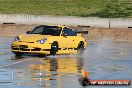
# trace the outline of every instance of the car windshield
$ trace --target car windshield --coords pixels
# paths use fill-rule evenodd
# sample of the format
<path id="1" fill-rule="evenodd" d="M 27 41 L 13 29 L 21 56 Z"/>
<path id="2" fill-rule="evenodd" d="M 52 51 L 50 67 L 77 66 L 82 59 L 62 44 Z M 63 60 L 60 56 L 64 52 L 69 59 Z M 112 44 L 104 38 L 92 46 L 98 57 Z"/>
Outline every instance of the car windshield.
<path id="1" fill-rule="evenodd" d="M 35 27 L 32 31 L 31 30 L 29 34 L 39 34 L 46 35 L 59 36 L 61 32 L 61 28 L 56 26 L 39 26 Z"/>

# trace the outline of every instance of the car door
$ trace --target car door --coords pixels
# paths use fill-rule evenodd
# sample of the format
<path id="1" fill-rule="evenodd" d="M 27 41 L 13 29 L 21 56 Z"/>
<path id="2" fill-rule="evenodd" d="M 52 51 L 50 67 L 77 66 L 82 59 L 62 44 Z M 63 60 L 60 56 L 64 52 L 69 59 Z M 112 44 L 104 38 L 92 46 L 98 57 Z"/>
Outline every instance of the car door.
<path id="1" fill-rule="evenodd" d="M 72 49 L 74 44 L 74 39 L 72 35 L 72 29 L 65 27 L 64 29 L 63 27 L 62 33 L 64 40 L 65 44 L 65 48 L 70 49 Z"/>
<path id="2" fill-rule="evenodd" d="M 79 41 L 77 36 L 77 32 L 75 30 L 71 29 L 70 30 L 70 38 L 72 43 L 71 47 L 75 49 L 78 44 L 78 40 Z"/>

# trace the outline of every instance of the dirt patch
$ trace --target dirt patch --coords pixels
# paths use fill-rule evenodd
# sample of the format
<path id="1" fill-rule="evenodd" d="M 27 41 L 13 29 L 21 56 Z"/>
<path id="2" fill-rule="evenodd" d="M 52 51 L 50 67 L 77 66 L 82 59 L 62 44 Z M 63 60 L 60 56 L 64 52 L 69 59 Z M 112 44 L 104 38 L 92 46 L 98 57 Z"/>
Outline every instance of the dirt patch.
<path id="1" fill-rule="evenodd" d="M 14 36 L 18 35 L 23 34 L 27 31 L 32 29 L 35 25 L 29 25 L 25 24 L 27 25 L 23 24 L 1 24 L 0 27 L 0 35 L 5 36 Z"/>
<path id="2" fill-rule="evenodd" d="M 111 28 L 113 29 L 101 28 L 92 28 L 88 27 L 76 26 L 72 26 L 70 27 L 78 30 L 89 30 L 89 34 L 88 35 L 84 35 L 84 37 L 88 40 L 97 40 L 103 38 L 109 38 L 113 40 L 122 41 L 132 41 L 132 28 L 128 29 L 117 29 Z M 3 36 L 14 36 L 26 33 L 26 31 L 31 30 L 33 30 L 31 29 L 37 25 L 33 24 L 31 25 L 23 24 L 1 24 L 0 27 L 0 35 Z"/>
<path id="3" fill-rule="evenodd" d="M 109 38 L 113 40 L 125 41 L 123 40 L 128 41 L 132 40 L 132 29 L 109 29 L 99 28 L 95 28 L 91 30 L 89 30 L 89 36 L 86 38 L 89 40 L 96 40 L 104 38 Z"/>

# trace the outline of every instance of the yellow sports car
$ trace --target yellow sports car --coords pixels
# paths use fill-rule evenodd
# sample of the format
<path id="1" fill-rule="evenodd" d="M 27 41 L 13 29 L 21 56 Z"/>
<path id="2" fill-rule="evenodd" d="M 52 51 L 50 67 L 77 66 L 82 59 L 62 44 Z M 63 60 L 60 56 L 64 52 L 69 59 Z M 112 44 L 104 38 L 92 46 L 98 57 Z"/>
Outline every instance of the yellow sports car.
<path id="1" fill-rule="evenodd" d="M 40 26 L 36 26 L 33 30 L 29 31 L 27 31 L 27 34 L 18 36 L 16 36 L 13 40 L 11 44 L 11 51 L 17 55 L 20 56 L 24 53 L 31 53 L 47 55 L 65 54 L 74 53 L 78 53 L 76 52 L 82 53 L 83 51 L 86 47 L 86 43 L 85 39 L 81 36 L 82 33 L 86 34 L 89 32 L 87 31 L 76 31 L 71 28 L 70 28 L 66 26 L 54 26 L 42 25 L 38 25 Z"/>

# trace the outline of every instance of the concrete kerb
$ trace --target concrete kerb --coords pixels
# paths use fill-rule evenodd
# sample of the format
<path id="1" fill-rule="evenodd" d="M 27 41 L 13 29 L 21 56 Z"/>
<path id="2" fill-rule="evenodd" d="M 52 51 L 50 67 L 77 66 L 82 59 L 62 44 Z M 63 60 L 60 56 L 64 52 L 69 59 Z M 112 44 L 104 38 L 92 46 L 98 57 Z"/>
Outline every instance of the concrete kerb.
<path id="1" fill-rule="evenodd" d="M 58 25 L 68 25 L 73 26 L 80 25 L 92 27 L 96 27 L 111 28 L 127 28 L 132 27 L 132 18 L 106 18 L 90 17 L 82 17 L 66 16 L 38 16 L 23 14 L 0 14 L 0 22 L 1 24 L 6 23 L 24 24 L 43 24 Z"/>

